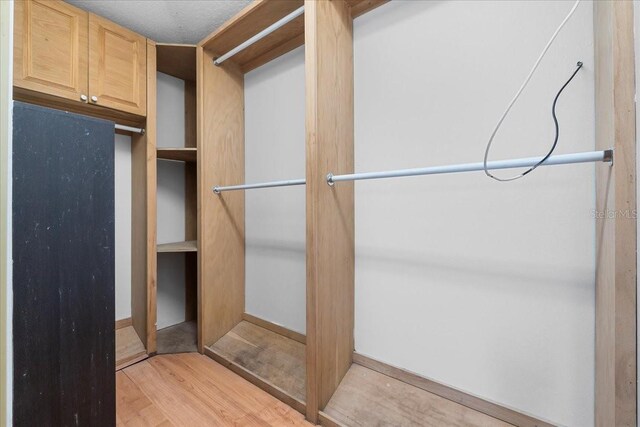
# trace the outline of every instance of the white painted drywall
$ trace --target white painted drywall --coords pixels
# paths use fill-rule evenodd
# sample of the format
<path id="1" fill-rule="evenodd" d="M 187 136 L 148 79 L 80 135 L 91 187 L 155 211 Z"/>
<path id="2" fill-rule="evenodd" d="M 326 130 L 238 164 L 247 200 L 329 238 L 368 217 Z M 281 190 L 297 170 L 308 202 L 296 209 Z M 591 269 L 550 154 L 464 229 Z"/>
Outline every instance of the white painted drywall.
<path id="1" fill-rule="evenodd" d="M 12 201 L 12 164 L 11 160 L 12 146 L 12 117 L 13 25 L 13 10 L 14 4 L 12 0 L 7 2 L 0 2 L 0 217 L 2 218 L 0 226 L 0 255 L 2 259 L 0 263 L 0 317 L 1 338 L 0 349 L 0 373 L 1 389 L 0 414 L 4 415 L 0 425 L 12 426 L 13 392 L 13 355 L 12 332 L 13 310 L 12 279 L 13 275 L 12 264 Z"/>
<path id="2" fill-rule="evenodd" d="M 158 244 L 185 241 L 185 168 L 183 162 L 159 160 L 157 164 L 157 240 Z M 158 260 L 157 315 L 157 328 L 161 329 L 185 321 L 185 265 L 184 254 L 159 254 Z M 162 73 L 157 73 L 157 147 L 184 147 L 184 81 Z"/>
<path id="3" fill-rule="evenodd" d="M 362 182 L 356 183 L 356 308 L 355 347 L 359 352 L 560 425 L 587 426 L 594 424 L 594 285 L 595 223 L 592 217 L 595 202 L 594 165 L 572 165 L 539 169 L 521 181 L 498 184 L 479 173 Z M 571 2 L 435 1 L 393 1 L 356 20 L 354 30 L 355 102 L 355 162 L 358 172 L 481 161 L 488 135 L 549 38 L 571 7 Z M 594 150 L 593 5 L 584 1 L 564 29 L 498 135 L 491 158 L 497 159 L 544 154 L 552 142 L 553 128 L 550 111 L 553 97 L 581 60 L 585 65 L 558 103 L 561 137 L 557 154 Z"/>
<path id="4" fill-rule="evenodd" d="M 131 179 L 131 137 L 122 135 L 116 133 L 115 138 L 114 166 L 115 172 L 115 290 L 115 319 L 119 320 L 131 317 L 131 214 L 132 210 Z"/>
<path id="5" fill-rule="evenodd" d="M 305 233 L 305 190 L 304 186 L 245 191 L 246 311 L 251 314 L 305 334 L 306 306 Z M 299 48 L 245 75 L 245 182 L 256 182 L 305 178 L 305 144 L 304 49 Z"/>

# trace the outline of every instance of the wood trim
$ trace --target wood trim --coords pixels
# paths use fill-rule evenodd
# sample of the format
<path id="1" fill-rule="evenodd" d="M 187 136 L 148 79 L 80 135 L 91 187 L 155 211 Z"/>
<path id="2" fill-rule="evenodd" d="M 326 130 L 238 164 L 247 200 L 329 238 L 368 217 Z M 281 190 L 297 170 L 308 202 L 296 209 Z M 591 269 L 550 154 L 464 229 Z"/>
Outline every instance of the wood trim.
<path id="1" fill-rule="evenodd" d="M 353 19 L 355 19 L 360 16 L 388 2 L 390 0 L 348 0 L 351 10 L 351 15 Z"/>
<path id="2" fill-rule="evenodd" d="M 303 45 L 304 45 L 304 32 L 290 39 L 285 41 L 276 47 L 246 62 L 242 66 L 242 72 L 247 73 L 291 51 Z"/>
<path id="3" fill-rule="evenodd" d="M 323 412 L 324 411 L 319 411 L 318 420 L 319 425 L 321 425 L 325 427 L 342 427 L 342 424 L 340 423 L 329 415 Z"/>
<path id="4" fill-rule="evenodd" d="M 146 301 L 147 323 L 146 347 L 149 354 L 154 354 L 157 349 L 157 256 L 156 252 L 157 240 L 157 115 L 156 46 L 154 41 L 147 39 L 146 53 L 147 57 L 146 80 L 146 106 L 147 116 L 145 137 L 146 149 L 146 175 L 145 179 L 146 191 L 146 228 L 147 232 L 146 247 L 146 287 L 147 297 Z"/>
<path id="5" fill-rule="evenodd" d="M 119 124 L 137 127 L 144 127 L 145 117 L 137 115 L 115 110 L 97 105 L 83 103 L 74 101 L 48 94 L 14 86 L 13 91 L 13 99 L 19 101 L 30 103 L 60 110 L 63 110 L 113 121 Z"/>
<path id="6" fill-rule="evenodd" d="M 596 149 L 615 148 L 614 165 L 596 164 L 596 211 L 603 214 L 596 217 L 596 320 L 595 425 L 600 427 L 636 425 L 637 410 L 636 389 L 636 335 L 637 221 L 633 214 L 637 210 L 636 191 L 636 154 L 634 20 L 634 2 L 608 2 L 596 1 L 594 5 L 595 61 Z"/>
<path id="7" fill-rule="evenodd" d="M 244 181 L 244 75 L 232 62 L 219 67 L 213 65 L 211 53 L 198 48 L 197 82 L 198 100 L 198 163 L 207 166 L 198 168 L 198 207 L 199 292 L 198 342 L 200 351 L 206 346 L 216 342 L 242 320 L 245 303 L 245 203 L 244 192 L 229 192 L 218 195 L 212 194 L 211 188 L 215 185 L 228 185 Z"/>
<path id="8" fill-rule="evenodd" d="M 242 377 L 279 400 L 290 406 L 300 413 L 305 414 L 306 408 L 305 403 L 292 396 L 282 389 L 274 385 L 270 382 L 228 359 L 218 353 L 214 350 L 208 347 L 205 347 L 204 354 Z"/>
<path id="9" fill-rule="evenodd" d="M 326 172 L 351 173 L 354 167 L 353 40 L 352 21 L 348 5 L 344 0 L 326 1 L 305 0 L 306 131 L 306 234 L 307 298 L 307 411 L 306 416 L 309 421 L 317 423 L 318 411 L 326 405 L 351 365 L 354 346 L 354 188 L 353 183 L 331 187 L 326 184 Z"/>
<path id="10" fill-rule="evenodd" d="M 121 329 L 130 326 L 132 326 L 132 319 L 133 318 L 130 317 L 126 318 L 118 320 L 115 321 L 115 330 Z"/>
<path id="11" fill-rule="evenodd" d="M 146 353 L 142 352 L 131 356 L 124 359 L 118 362 L 115 368 L 116 372 L 134 364 L 146 359 L 149 357 Z"/>
<path id="12" fill-rule="evenodd" d="M 426 378 L 412 372 L 402 369 L 354 352 L 353 357 L 353 362 L 360 365 L 408 384 L 439 396 L 487 415 L 511 424 L 522 427 L 552 427 L 552 424 L 498 404 Z"/>
<path id="13" fill-rule="evenodd" d="M 258 326 L 303 344 L 306 344 L 306 337 L 305 335 L 282 326 L 263 319 L 257 317 L 252 315 L 245 312 L 242 316 L 242 320 L 244 320 Z"/>

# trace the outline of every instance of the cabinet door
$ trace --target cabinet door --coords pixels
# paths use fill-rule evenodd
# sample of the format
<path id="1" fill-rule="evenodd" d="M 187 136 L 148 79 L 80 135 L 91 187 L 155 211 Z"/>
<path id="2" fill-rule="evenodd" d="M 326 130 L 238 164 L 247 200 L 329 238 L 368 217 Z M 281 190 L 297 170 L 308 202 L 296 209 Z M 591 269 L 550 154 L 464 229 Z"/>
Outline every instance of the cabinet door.
<path id="1" fill-rule="evenodd" d="M 89 95 L 91 103 L 143 116 L 146 114 L 146 38 L 95 15 L 89 15 Z"/>
<path id="2" fill-rule="evenodd" d="M 16 102 L 13 109 L 13 417 L 14 426 L 115 426 L 115 354 L 114 173 L 114 131 L 112 122 Z"/>
<path id="3" fill-rule="evenodd" d="M 81 96 L 88 93 L 88 73 L 87 68 L 88 46 L 88 13 L 60 1 L 19 0 L 15 2 L 14 61 L 14 85 L 19 87 L 70 99 L 81 101 Z"/>

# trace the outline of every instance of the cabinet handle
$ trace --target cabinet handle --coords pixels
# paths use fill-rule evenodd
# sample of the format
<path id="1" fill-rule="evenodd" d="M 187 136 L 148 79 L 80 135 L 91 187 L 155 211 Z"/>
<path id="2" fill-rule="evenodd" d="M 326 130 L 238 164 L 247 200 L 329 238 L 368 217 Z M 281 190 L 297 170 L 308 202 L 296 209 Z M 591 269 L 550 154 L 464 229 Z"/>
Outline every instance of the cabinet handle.
<path id="1" fill-rule="evenodd" d="M 88 98 L 85 94 L 81 94 L 80 97 L 81 101 L 83 102 L 87 102 Z"/>
<path id="2" fill-rule="evenodd" d="M 93 103 L 97 103 L 98 101 L 98 97 L 94 95 L 95 96 L 91 96 L 91 100 Z"/>

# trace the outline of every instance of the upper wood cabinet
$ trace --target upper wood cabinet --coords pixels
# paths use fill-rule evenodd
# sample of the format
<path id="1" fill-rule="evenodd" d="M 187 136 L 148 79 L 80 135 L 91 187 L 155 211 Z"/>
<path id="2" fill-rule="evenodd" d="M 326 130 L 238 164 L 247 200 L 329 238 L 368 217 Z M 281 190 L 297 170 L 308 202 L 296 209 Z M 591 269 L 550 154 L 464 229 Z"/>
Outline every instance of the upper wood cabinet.
<path id="1" fill-rule="evenodd" d="M 62 2 L 40 1 L 15 1 L 14 67 L 14 85 L 28 89 L 82 102 L 81 97 L 86 97 L 88 92 L 87 54 L 88 50 L 88 13 Z"/>
<path id="2" fill-rule="evenodd" d="M 95 15 L 89 14 L 89 82 L 90 102 L 100 105 L 141 115 L 145 115 L 146 111 L 146 38 Z"/>
<path id="3" fill-rule="evenodd" d="M 83 11 L 59 0 L 20 0 L 15 2 L 14 67 L 14 86 L 76 101 L 89 103 L 142 116 L 146 116 L 146 38 L 100 17 Z"/>

